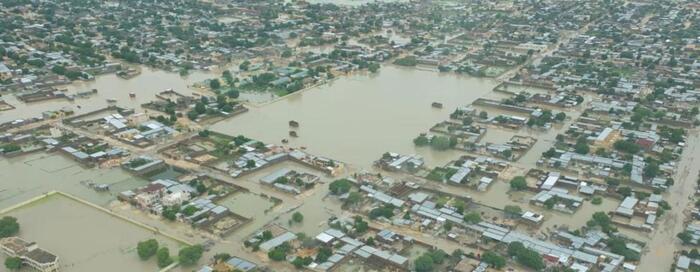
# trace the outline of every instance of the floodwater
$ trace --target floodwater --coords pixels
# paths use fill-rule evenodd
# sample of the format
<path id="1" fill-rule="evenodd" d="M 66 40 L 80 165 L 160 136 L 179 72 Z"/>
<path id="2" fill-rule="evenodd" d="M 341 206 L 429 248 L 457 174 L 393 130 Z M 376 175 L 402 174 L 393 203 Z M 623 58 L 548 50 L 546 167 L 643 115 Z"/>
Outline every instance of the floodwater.
<path id="1" fill-rule="evenodd" d="M 82 272 L 95 271 L 158 271 L 157 265 L 154 257 L 147 261 L 141 261 L 136 252 L 136 244 L 140 241 L 153 238 L 157 239 L 160 245 L 166 245 L 170 250 L 171 254 L 176 254 L 181 244 L 165 237 L 155 235 L 150 231 L 68 198 L 60 195 L 54 195 L 10 212 L 9 215 L 18 218 L 21 228 L 19 235 L 27 240 L 37 242 L 40 247 L 59 256 L 62 271 Z"/>
<path id="2" fill-rule="evenodd" d="M 56 99 L 26 104 L 20 101 L 12 94 L 3 95 L 2 99 L 16 107 L 16 109 L 7 111 L 0 111 L 0 123 L 21 119 L 40 117 L 43 112 L 64 109 L 71 109 L 77 114 L 83 113 L 103 108 L 109 105 L 107 99 L 117 100 L 116 105 L 121 107 L 142 110 L 140 105 L 157 99 L 156 94 L 170 88 L 183 95 L 204 94 L 209 94 L 206 89 L 195 87 L 195 83 L 200 83 L 205 80 L 220 77 L 221 73 L 219 68 L 209 71 L 196 70 L 184 77 L 176 73 L 158 70 L 142 66 L 140 75 L 130 79 L 122 79 L 113 74 L 101 75 L 90 81 L 79 81 L 68 85 L 57 87 L 59 89 L 67 89 L 67 95 L 85 92 L 97 89 L 98 93 L 85 98 L 76 98 L 73 102 L 66 99 Z M 245 92 L 240 94 L 240 99 L 255 102 L 261 102 L 268 101 L 274 98 L 271 93 Z M 131 92 L 136 93 L 134 98 L 128 97 Z"/>
<path id="3" fill-rule="evenodd" d="M 222 200 L 217 204 L 224 206 L 228 208 L 233 212 L 239 215 L 250 218 L 256 217 L 258 215 L 263 214 L 270 208 L 274 206 L 273 202 L 266 198 L 255 194 L 244 192 L 238 192 L 233 195 Z"/>
<path id="4" fill-rule="evenodd" d="M 77 163 L 59 154 L 34 153 L 29 155 L 0 160 L 0 199 L 0 209 L 7 208 L 47 192 L 54 191 L 61 191 L 74 195 L 98 205 L 105 207 L 116 198 L 116 194 L 122 191 L 145 185 L 147 181 L 133 176 L 119 168 L 105 169 L 84 168 Z M 82 181 L 89 181 L 99 184 L 109 184 L 112 192 L 97 192 L 80 183 Z"/>
<path id="5" fill-rule="evenodd" d="M 74 110 L 77 114 L 95 110 L 108 106 L 107 99 L 117 99 L 117 105 L 122 107 L 139 109 L 142 104 L 156 99 L 155 94 L 170 88 L 182 94 L 189 95 L 196 91 L 190 88 L 194 83 L 216 76 L 207 72 L 201 71 L 196 71 L 185 77 L 175 73 L 143 67 L 141 74 L 131 79 L 122 79 L 113 74 L 97 76 L 95 80 L 75 82 L 69 85 L 62 86 L 56 88 L 68 90 L 67 94 L 73 94 L 97 89 L 98 93 L 86 98 L 77 98 L 73 101 L 62 99 L 57 99 L 25 104 L 17 100 L 14 95 L 4 95 L 3 99 L 17 108 L 13 110 L 0 112 L 0 123 L 18 119 L 23 119 L 41 116 L 42 112 L 66 108 Z M 135 98 L 128 97 L 131 92 L 136 94 Z"/>
<path id="6" fill-rule="evenodd" d="M 358 74 L 341 78 L 329 84 L 291 95 L 281 100 L 252 109 L 247 113 L 213 125 L 214 130 L 232 135 L 243 134 L 265 142 L 278 143 L 283 139 L 288 138 L 288 121 L 295 120 L 301 125 L 297 130 L 299 137 L 289 139 L 289 145 L 299 147 L 305 147 L 312 153 L 329 157 L 364 168 L 369 168 L 372 162 L 388 151 L 403 153 L 418 153 L 424 156 L 430 165 L 441 165 L 457 157 L 457 152 L 434 152 L 427 148 L 417 149 L 411 140 L 420 133 L 425 132 L 433 125 L 448 118 L 450 113 L 458 106 L 467 105 L 477 98 L 491 91 L 495 83 L 492 81 L 389 66 L 384 66 L 377 75 Z M 443 109 L 431 108 L 431 102 L 443 102 Z"/>

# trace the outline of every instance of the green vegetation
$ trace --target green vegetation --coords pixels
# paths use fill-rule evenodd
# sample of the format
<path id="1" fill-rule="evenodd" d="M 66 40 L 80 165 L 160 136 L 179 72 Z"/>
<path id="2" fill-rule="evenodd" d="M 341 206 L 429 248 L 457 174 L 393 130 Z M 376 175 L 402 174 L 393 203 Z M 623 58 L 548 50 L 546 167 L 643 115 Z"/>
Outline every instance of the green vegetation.
<path id="1" fill-rule="evenodd" d="M 527 189 L 527 183 L 525 177 L 521 176 L 517 176 L 510 180 L 510 187 L 512 190 L 521 191 Z"/>
<path id="2" fill-rule="evenodd" d="M 0 149 L 4 155 L 5 154 L 14 152 L 22 150 L 20 149 L 22 148 L 18 145 L 9 143 L 11 144 L 0 145 Z"/>
<path id="3" fill-rule="evenodd" d="M 170 250 L 166 247 L 161 247 L 157 252 L 156 254 L 158 267 L 163 268 L 168 266 L 174 262 L 174 261 L 170 255 Z"/>
<path id="4" fill-rule="evenodd" d="M 14 236 L 19 232 L 20 228 L 20 226 L 15 217 L 7 216 L 6 216 L 0 219 L 0 238 L 11 237 L 9 236 Z"/>
<path id="5" fill-rule="evenodd" d="M 143 260 L 147 260 L 151 257 L 156 254 L 157 251 L 159 246 L 158 242 L 154 239 L 149 239 L 149 240 L 138 242 L 137 247 L 137 253 L 139 257 Z"/>
<path id="6" fill-rule="evenodd" d="M 542 258 L 536 251 L 529 249 L 525 248 L 523 244 L 519 242 L 511 242 L 508 247 L 508 255 L 515 258 L 520 264 L 525 266 L 536 270 L 540 270 L 545 268 L 545 264 Z"/>
<path id="7" fill-rule="evenodd" d="M 162 215 L 165 218 L 171 221 L 172 221 L 176 220 L 177 216 L 177 214 L 180 210 L 180 206 L 178 205 L 174 205 L 172 206 L 166 206 L 163 208 Z"/>
<path id="8" fill-rule="evenodd" d="M 381 207 L 376 208 L 371 210 L 369 214 L 369 218 L 374 220 L 380 217 L 383 217 L 389 219 L 394 216 L 394 208 L 392 205 L 388 204 Z"/>
<path id="9" fill-rule="evenodd" d="M 457 172 L 457 169 L 453 168 L 452 168 L 435 167 L 425 178 L 429 180 L 441 182 L 449 178 Z"/>
<path id="10" fill-rule="evenodd" d="M 361 218 L 363 217 L 357 216 L 354 219 L 354 225 L 355 231 L 359 234 L 361 234 L 365 232 L 369 229 L 368 223 Z"/>
<path id="11" fill-rule="evenodd" d="M 418 63 L 416 57 L 412 56 L 408 56 L 394 60 L 394 64 L 402 66 L 416 66 Z"/>
<path id="12" fill-rule="evenodd" d="M 639 145 L 630 140 L 619 140 L 614 143 L 613 147 L 617 150 L 623 152 L 631 154 L 635 154 L 639 152 L 641 148 Z"/>
<path id="13" fill-rule="evenodd" d="M 602 212 L 597 212 L 592 215 L 592 219 L 587 222 L 587 226 L 589 227 L 593 227 L 598 226 L 606 233 L 611 233 L 616 231 L 616 228 L 613 226 L 612 221 L 608 215 L 606 213 Z"/>
<path id="14" fill-rule="evenodd" d="M 422 134 L 421 134 L 413 140 L 414 144 L 417 146 L 425 146 L 429 144 L 430 144 L 430 140 L 428 139 L 426 135 Z"/>
<path id="15" fill-rule="evenodd" d="M 497 253 L 490 251 L 488 251 L 482 255 L 482 261 L 483 261 L 487 263 L 497 269 L 499 269 L 503 268 L 506 264 L 506 259 L 502 256 Z"/>
<path id="16" fill-rule="evenodd" d="M 578 153 L 579 154 L 587 154 L 590 152 L 590 148 L 588 144 L 587 140 L 585 136 L 582 136 L 578 138 L 575 145 L 574 146 L 574 152 Z"/>
<path id="17" fill-rule="evenodd" d="M 294 212 L 292 216 L 292 220 L 297 223 L 301 223 L 304 219 L 304 216 L 299 212 Z"/>
<path id="18" fill-rule="evenodd" d="M 420 272 L 427 272 L 434 271 L 436 265 L 440 265 L 444 263 L 448 256 L 448 254 L 441 250 L 431 250 L 426 252 L 419 257 L 414 261 L 414 267 L 415 271 Z"/>
<path id="19" fill-rule="evenodd" d="M 203 247 L 200 245 L 195 245 L 191 246 L 185 247 L 181 249 L 180 250 L 178 254 L 179 260 L 182 265 L 188 266 L 196 264 L 201 257 L 202 257 L 203 251 Z"/>
<path id="20" fill-rule="evenodd" d="M 149 160 L 142 158 L 137 158 L 132 160 L 128 162 L 129 167 L 133 169 L 144 165 L 150 162 Z"/>
<path id="21" fill-rule="evenodd" d="M 19 270 L 22 266 L 23 262 L 21 261 L 23 260 L 18 257 L 7 257 L 5 260 L 4 264 L 7 269 L 10 270 Z"/>
<path id="22" fill-rule="evenodd" d="M 596 196 L 592 198 L 591 203 L 595 205 L 599 205 L 602 204 L 602 198 L 598 196 Z"/>
<path id="23" fill-rule="evenodd" d="M 610 249 L 611 252 L 617 254 L 624 256 L 626 260 L 634 261 L 638 261 L 641 255 L 633 250 L 627 248 L 626 243 L 622 238 L 616 237 L 612 237 L 606 241 L 606 243 Z"/>
<path id="24" fill-rule="evenodd" d="M 286 242 L 278 246 L 268 252 L 268 256 L 271 260 L 276 261 L 283 261 L 285 260 L 288 253 L 291 249 L 291 246 Z"/>
<path id="25" fill-rule="evenodd" d="M 476 224 L 482 221 L 481 216 L 479 213 L 475 212 L 470 212 L 466 214 L 465 214 L 463 218 L 464 221 L 469 224 Z"/>
<path id="26" fill-rule="evenodd" d="M 513 217 L 517 217 L 521 216 L 522 212 L 522 208 L 516 205 L 506 205 L 504 208 L 504 210 L 505 214 L 510 216 Z"/>
<path id="27" fill-rule="evenodd" d="M 324 246 L 319 248 L 315 261 L 319 263 L 322 263 L 327 261 L 329 257 L 333 255 L 332 249 L 329 247 Z"/>
<path id="28" fill-rule="evenodd" d="M 297 256 L 292 262 L 292 264 L 296 267 L 294 268 L 300 269 L 313 263 L 313 258 L 309 257 L 299 257 Z"/>
<path id="29" fill-rule="evenodd" d="M 330 183 L 329 188 L 329 189 L 333 194 L 337 195 L 341 195 L 346 193 L 349 192 L 352 187 L 352 182 L 346 179 L 339 179 Z"/>
<path id="30" fill-rule="evenodd" d="M 346 199 L 344 204 L 349 205 L 354 205 L 360 202 L 362 198 L 362 197 L 361 193 L 357 192 L 351 192 Z"/>

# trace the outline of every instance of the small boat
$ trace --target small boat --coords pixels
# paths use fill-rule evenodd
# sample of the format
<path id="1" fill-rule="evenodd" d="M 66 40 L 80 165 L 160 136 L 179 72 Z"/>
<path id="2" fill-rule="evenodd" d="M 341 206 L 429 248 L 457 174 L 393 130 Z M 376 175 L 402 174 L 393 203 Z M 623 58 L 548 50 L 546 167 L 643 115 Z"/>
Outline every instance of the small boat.
<path id="1" fill-rule="evenodd" d="M 443 108 L 443 104 L 438 102 L 434 102 L 430 105 L 434 108 L 439 108 L 439 109 Z"/>
<path id="2" fill-rule="evenodd" d="M 97 89 L 93 88 L 92 91 L 93 93 L 97 93 L 99 91 Z"/>
<path id="3" fill-rule="evenodd" d="M 297 131 L 289 131 L 289 135 L 292 137 L 298 137 L 297 133 L 295 132 Z"/>
<path id="4" fill-rule="evenodd" d="M 297 121 L 291 120 L 289 122 L 289 126 L 292 127 L 299 127 L 299 123 Z"/>
<path id="5" fill-rule="evenodd" d="M 288 139 L 284 138 L 286 139 L 282 139 L 281 142 L 285 144 L 289 142 Z"/>
<path id="6" fill-rule="evenodd" d="M 109 103 L 115 103 L 118 101 L 115 99 L 107 99 L 105 100 Z"/>
<path id="7" fill-rule="evenodd" d="M 136 94 L 133 92 L 132 92 L 128 95 L 132 98 L 136 97 Z"/>

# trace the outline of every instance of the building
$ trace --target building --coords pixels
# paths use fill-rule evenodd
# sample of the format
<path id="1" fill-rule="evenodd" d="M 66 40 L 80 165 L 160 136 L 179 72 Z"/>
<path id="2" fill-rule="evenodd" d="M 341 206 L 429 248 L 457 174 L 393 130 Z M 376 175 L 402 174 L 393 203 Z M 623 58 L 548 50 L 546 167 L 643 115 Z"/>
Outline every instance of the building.
<path id="1" fill-rule="evenodd" d="M 29 266 L 38 271 L 45 272 L 55 272 L 59 271 L 59 258 L 55 255 L 38 247 L 38 245 L 34 242 L 29 242 L 17 237 L 9 237 L 0 239 L 0 250 L 9 257 L 19 257 L 25 265 Z"/>
<path id="2" fill-rule="evenodd" d="M 0 81 L 4 81 L 12 78 L 13 75 L 11 70 L 3 63 L 0 63 Z"/>

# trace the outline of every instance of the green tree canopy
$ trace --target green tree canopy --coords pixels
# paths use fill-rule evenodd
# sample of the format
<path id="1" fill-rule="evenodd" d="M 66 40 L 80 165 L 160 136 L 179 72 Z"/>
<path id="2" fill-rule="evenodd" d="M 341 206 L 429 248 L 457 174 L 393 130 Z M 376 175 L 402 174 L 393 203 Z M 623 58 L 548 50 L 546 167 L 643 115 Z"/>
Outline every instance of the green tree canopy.
<path id="1" fill-rule="evenodd" d="M 181 265 L 182 264 L 186 266 L 192 265 L 196 264 L 201 257 L 202 257 L 203 251 L 203 247 L 200 245 L 193 245 L 195 246 L 191 246 L 185 247 L 181 249 L 180 250 L 178 254 Z"/>
<path id="2" fill-rule="evenodd" d="M 149 239 L 149 240 L 138 242 L 137 247 L 137 252 L 139 256 L 142 260 L 146 260 L 155 255 L 157 250 L 159 246 L 158 242 L 154 239 Z"/>
<path id="3" fill-rule="evenodd" d="M 15 235 L 19 232 L 20 226 L 15 217 L 6 216 L 0 219 L 0 238 L 10 237 Z"/>

